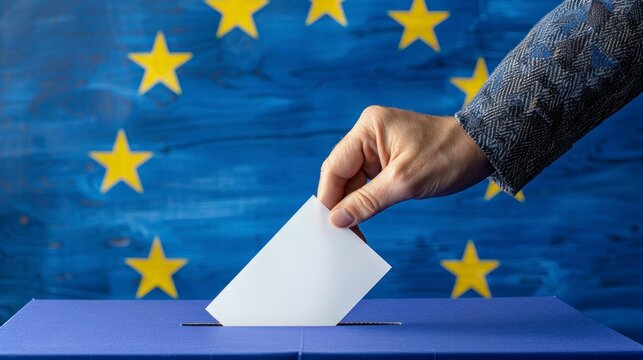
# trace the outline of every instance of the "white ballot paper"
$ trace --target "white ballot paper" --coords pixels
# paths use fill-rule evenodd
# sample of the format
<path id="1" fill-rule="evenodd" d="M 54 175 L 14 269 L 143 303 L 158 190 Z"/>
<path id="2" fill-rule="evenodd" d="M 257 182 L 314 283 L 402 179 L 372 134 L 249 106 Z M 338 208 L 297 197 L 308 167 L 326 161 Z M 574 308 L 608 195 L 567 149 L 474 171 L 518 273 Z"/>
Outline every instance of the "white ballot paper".
<path id="1" fill-rule="evenodd" d="M 329 210 L 313 195 L 205 309 L 224 326 L 335 326 L 392 267 L 349 229 L 337 229 L 329 223 Z"/>

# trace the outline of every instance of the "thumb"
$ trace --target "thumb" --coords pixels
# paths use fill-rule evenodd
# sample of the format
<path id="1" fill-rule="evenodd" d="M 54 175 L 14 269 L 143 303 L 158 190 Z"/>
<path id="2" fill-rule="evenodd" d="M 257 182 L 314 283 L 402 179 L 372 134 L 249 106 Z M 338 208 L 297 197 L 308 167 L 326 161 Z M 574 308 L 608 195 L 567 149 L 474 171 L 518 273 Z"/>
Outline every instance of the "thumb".
<path id="1" fill-rule="evenodd" d="M 355 226 L 364 221 L 370 218 L 379 212 L 392 205 L 408 198 L 404 189 L 405 185 L 398 181 L 395 181 L 393 166 L 388 166 L 381 171 L 377 176 L 360 188 L 350 193 L 333 208 L 330 214 L 330 221 L 334 226 L 342 228 Z"/>

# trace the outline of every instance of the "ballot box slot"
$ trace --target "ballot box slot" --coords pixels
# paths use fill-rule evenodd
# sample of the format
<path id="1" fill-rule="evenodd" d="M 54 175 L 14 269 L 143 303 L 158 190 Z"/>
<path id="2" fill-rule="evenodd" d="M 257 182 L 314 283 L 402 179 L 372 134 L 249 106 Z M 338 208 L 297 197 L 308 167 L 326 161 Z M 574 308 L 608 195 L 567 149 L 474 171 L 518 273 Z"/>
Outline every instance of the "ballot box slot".
<path id="1" fill-rule="evenodd" d="M 341 322 L 336 325 L 339 326 L 380 326 L 399 325 L 403 324 L 400 322 Z M 223 326 L 222 324 L 215 322 L 185 322 L 180 324 L 181 326 L 188 327 L 212 327 Z"/>
<path id="2" fill-rule="evenodd" d="M 338 326 L 372 326 L 391 325 L 402 325 L 402 323 L 400 322 L 341 322 L 336 325 Z"/>

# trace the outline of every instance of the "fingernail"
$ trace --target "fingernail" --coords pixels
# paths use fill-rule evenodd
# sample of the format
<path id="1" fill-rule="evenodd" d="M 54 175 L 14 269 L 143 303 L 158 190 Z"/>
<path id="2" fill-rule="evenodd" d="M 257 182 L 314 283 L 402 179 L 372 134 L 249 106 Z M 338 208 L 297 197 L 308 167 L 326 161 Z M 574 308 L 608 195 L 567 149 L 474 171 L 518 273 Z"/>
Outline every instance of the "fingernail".
<path id="1" fill-rule="evenodd" d="M 333 210 L 330 214 L 330 219 L 332 224 L 337 227 L 342 228 L 350 226 L 355 220 L 354 216 L 344 208 L 339 208 Z"/>

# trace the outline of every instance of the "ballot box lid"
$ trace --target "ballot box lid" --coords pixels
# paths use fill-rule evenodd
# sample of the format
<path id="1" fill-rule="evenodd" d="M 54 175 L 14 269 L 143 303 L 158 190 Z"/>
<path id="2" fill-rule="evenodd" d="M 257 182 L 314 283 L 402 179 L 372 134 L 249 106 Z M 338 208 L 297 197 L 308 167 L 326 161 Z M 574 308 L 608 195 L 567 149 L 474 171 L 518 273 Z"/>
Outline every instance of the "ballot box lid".
<path id="1" fill-rule="evenodd" d="M 0 328 L 0 358 L 16 357 L 26 359 L 51 358 L 102 359 L 106 358 L 133 359 L 156 357 L 183 359 L 238 359 L 262 357 L 277 359 L 368 358 L 427 359 L 582 359 L 643 359 L 643 346 L 596 322 L 554 297 L 529 298 L 457 299 L 406 299 L 362 300 L 343 320 L 344 326 L 326 327 L 233 327 L 211 326 L 214 321 L 205 310 L 208 301 L 184 300 L 180 301 L 72 300 L 32 300 Z"/>

